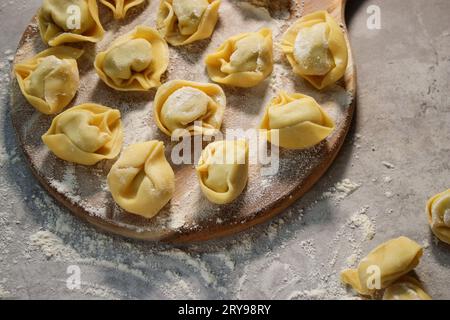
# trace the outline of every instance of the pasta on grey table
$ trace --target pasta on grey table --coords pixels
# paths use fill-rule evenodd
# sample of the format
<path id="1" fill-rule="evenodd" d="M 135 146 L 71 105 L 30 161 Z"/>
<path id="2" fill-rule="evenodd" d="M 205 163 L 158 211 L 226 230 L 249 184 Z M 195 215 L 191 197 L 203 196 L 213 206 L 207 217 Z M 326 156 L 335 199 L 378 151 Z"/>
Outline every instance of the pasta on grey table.
<path id="1" fill-rule="evenodd" d="M 385 240 L 405 234 L 425 247 L 425 254 L 417 271 L 431 296 L 436 299 L 450 298 L 447 283 L 450 272 L 450 248 L 435 239 L 428 227 L 424 207 L 429 196 L 448 189 L 450 172 L 448 161 L 450 154 L 449 98 L 446 94 L 449 83 L 450 21 L 434 17 L 450 9 L 450 2 L 443 0 L 432 0 L 432 4 L 419 0 L 411 0 L 407 15 L 402 1 L 348 1 L 348 21 L 353 49 L 358 69 L 358 111 L 352 131 L 337 159 L 328 172 L 310 192 L 282 215 L 268 223 L 232 237 L 206 243 L 182 246 L 137 242 L 100 233 L 71 215 L 66 209 L 62 208 L 41 188 L 30 172 L 18 146 L 9 116 L 9 83 L 10 63 L 21 34 L 40 4 L 40 0 L 14 0 L 0 4 L 0 26 L 4 33 L 0 39 L 0 97 L 1 101 L 0 176 L 0 297 L 33 298 L 105 298 L 109 299 L 126 298 L 215 298 L 316 299 L 327 298 L 344 299 L 357 297 L 339 283 L 339 272 L 346 267 L 352 267 L 371 249 Z M 382 23 L 380 30 L 368 30 L 366 9 L 371 5 L 381 7 Z M 80 270 L 80 286 L 69 280 Z"/>

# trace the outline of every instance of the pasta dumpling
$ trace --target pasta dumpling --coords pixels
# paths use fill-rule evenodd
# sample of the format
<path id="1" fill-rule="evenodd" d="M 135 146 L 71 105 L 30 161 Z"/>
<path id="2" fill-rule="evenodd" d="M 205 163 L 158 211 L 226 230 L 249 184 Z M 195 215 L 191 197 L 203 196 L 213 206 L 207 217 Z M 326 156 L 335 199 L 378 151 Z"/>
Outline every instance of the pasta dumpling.
<path id="1" fill-rule="evenodd" d="M 432 300 L 432 298 L 426 293 L 422 287 L 421 283 L 416 279 L 410 276 L 405 276 L 385 289 L 382 299 L 385 300 Z"/>
<path id="2" fill-rule="evenodd" d="M 203 150 L 196 169 L 201 189 L 203 193 L 209 201 L 218 204 L 226 204 L 230 203 L 238 197 L 242 192 L 247 184 L 248 176 L 249 148 L 246 140 L 236 140 L 218 141 L 210 144 Z"/>
<path id="3" fill-rule="evenodd" d="M 282 49 L 293 68 L 294 72 L 302 77 L 312 84 L 316 89 L 322 89 L 334 83 L 344 76 L 348 62 L 348 50 L 346 41 L 342 30 L 333 18 L 325 11 L 319 11 L 303 17 L 293 24 L 282 37 Z"/>
<path id="4" fill-rule="evenodd" d="M 246 88 L 256 86 L 267 78 L 273 72 L 273 49 L 272 30 L 264 28 L 257 32 L 245 33 L 232 37 L 222 44 L 216 52 L 207 56 L 205 61 L 210 78 L 217 83 Z"/>
<path id="5" fill-rule="evenodd" d="M 366 295 L 371 295 L 377 290 L 383 289 L 389 286 L 401 277 L 415 268 L 418 264 L 423 253 L 422 247 L 412 240 L 406 237 L 400 237 L 386 242 L 382 244 L 369 253 L 368 256 L 361 260 L 357 268 L 344 270 L 341 274 L 341 279 L 344 283 L 353 287 L 359 294 Z"/>
<path id="6" fill-rule="evenodd" d="M 145 2 L 145 0 L 99 0 L 112 11 L 115 19 L 121 19 L 125 18 L 126 14 L 127 14 L 128 10 Z"/>
<path id="7" fill-rule="evenodd" d="M 154 217 L 170 200 L 173 196 L 175 189 L 175 178 L 174 173 L 170 165 L 165 158 L 163 142 L 157 141 L 149 141 L 131 145 L 125 150 L 109 172 L 107 179 L 110 191 L 114 199 L 118 205 L 128 212 L 148 218 Z"/>
<path id="8" fill-rule="evenodd" d="M 58 157 L 64 160 L 75 163 L 85 165 L 93 165 L 104 159 L 113 159 L 118 155 L 121 149 L 123 139 L 123 135 L 120 111 L 100 105 L 88 103 L 73 107 L 60 114 L 53 119 L 51 126 L 47 132 L 42 136 L 42 140 L 53 153 Z"/>
<path id="9" fill-rule="evenodd" d="M 450 245 L 450 189 L 433 197 L 428 201 L 426 209 L 429 222 L 431 228 L 434 234 L 442 241 Z"/>
<path id="10" fill-rule="evenodd" d="M 335 126 L 333 121 L 315 100 L 311 97 L 299 93 L 289 94 L 282 91 L 273 99 L 267 107 L 259 129 L 267 130 L 266 134 L 269 142 L 276 145 L 289 149 L 303 149 L 311 147 L 319 143 L 328 137 L 333 131 Z"/>
<path id="11" fill-rule="evenodd" d="M 14 66 L 15 75 L 21 90 L 24 96 L 31 105 L 39 111 L 45 114 L 53 114 L 58 113 L 70 103 L 76 94 L 79 86 L 79 73 L 76 59 L 77 59 L 83 54 L 82 50 L 62 46 L 48 49 L 40 53 L 32 58 Z"/>
<path id="12" fill-rule="evenodd" d="M 116 90 L 123 91 L 146 91 L 161 85 L 161 77 L 168 67 L 169 59 L 169 52 L 167 44 L 157 31 L 149 27 L 143 26 L 138 26 L 134 31 L 119 38 L 113 42 L 108 50 L 97 55 L 94 65 L 99 76 L 107 85 Z"/>
<path id="13" fill-rule="evenodd" d="M 209 38 L 213 32 L 218 19 L 218 13 L 221 0 L 161 0 L 157 18 L 157 27 L 160 32 L 171 45 L 176 46 L 185 45 L 203 39 Z"/>
<path id="14" fill-rule="evenodd" d="M 57 46 L 65 43 L 86 41 L 95 43 L 101 41 L 104 35 L 104 31 L 99 18 L 98 8 L 96 0 L 44 0 L 42 5 L 38 13 L 38 23 L 41 36 L 44 42 L 51 46 Z"/>
<path id="15" fill-rule="evenodd" d="M 173 80 L 161 86 L 157 92 L 154 103 L 154 118 L 159 128 L 166 134 L 170 136 L 183 135 L 180 133 L 188 131 L 191 134 L 198 134 L 211 135 L 221 128 L 226 102 L 226 97 L 221 87 L 217 85 L 208 83 L 200 83 L 181 80 Z"/>

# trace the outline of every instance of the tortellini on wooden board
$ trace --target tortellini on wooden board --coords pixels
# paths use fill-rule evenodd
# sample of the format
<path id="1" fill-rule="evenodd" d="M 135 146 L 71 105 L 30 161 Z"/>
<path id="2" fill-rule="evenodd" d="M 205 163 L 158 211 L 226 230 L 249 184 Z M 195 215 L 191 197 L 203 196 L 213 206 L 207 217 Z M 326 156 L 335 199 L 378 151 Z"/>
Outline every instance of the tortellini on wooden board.
<path id="1" fill-rule="evenodd" d="M 76 60 L 83 54 L 83 50 L 62 46 L 48 49 L 25 61 L 14 65 L 14 72 L 22 93 L 28 102 L 39 111 L 45 114 L 53 114 L 58 113 L 64 109 L 72 100 L 76 94 L 79 86 L 79 72 Z"/>
<path id="2" fill-rule="evenodd" d="M 246 88 L 256 86 L 267 78 L 273 72 L 273 48 L 272 31 L 266 27 L 256 32 L 244 33 L 231 37 L 220 46 L 217 51 L 207 56 L 205 61 L 209 77 L 215 82 L 227 85 Z"/>
<path id="3" fill-rule="evenodd" d="M 155 29 L 145 26 L 137 26 L 132 32 L 121 37 L 114 41 L 109 48 L 104 52 L 99 53 L 96 57 L 94 65 L 99 76 L 107 85 L 116 90 L 123 91 L 146 91 L 161 85 L 161 77 L 167 69 L 169 62 L 169 53 L 168 46 L 166 42 Z"/>
<path id="4" fill-rule="evenodd" d="M 144 3 L 147 0 L 100 0 L 102 4 L 103 4 L 109 8 L 113 13 L 115 19 L 124 19 L 128 11 L 132 8 Z"/>
<path id="5" fill-rule="evenodd" d="M 42 40 L 47 44 L 51 46 L 57 46 L 65 43 L 80 42 L 99 42 L 104 37 L 104 30 L 100 21 L 97 2 L 96 0 L 44 0 L 42 5 L 38 13 L 38 23 Z"/>
<path id="6" fill-rule="evenodd" d="M 283 91 L 274 98 L 266 108 L 262 121 L 260 125 L 260 129 L 266 130 L 267 140 L 272 143 L 288 149 L 305 149 L 316 145 L 325 139 L 333 132 L 335 125 L 333 121 L 321 106 L 311 97 L 298 93 L 289 94 Z"/>
<path id="7" fill-rule="evenodd" d="M 450 244 L 450 189 L 446 191 L 436 195 L 429 200 L 427 204 L 426 210 L 430 226 L 435 236 L 445 243 Z"/>
<path id="8" fill-rule="evenodd" d="M 393 284 L 386 288 L 382 296 L 382 300 L 432 300 L 432 298 L 427 294 L 423 288 L 421 282 L 411 276 L 404 276 Z"/>
<path id="9" fill-rule="evenodd" d="M 346 71 L 348 60 L 348 47 L 343 32 L 335 20 L 325 11 L 318 11 L 303 17 L 294 23 L 286 32 L 282 38 L 282 49 L 291 65 L 294 72 L 304 78 L 316 88 L 321 89 L 333 84 L 343 77 Z"/>
<path id="10" fill-rule="evenodd" d="M 154 140 L 146 142 L 134 144 L 125 149 L 110 171 L 107 178 L 108 185 L 112 195 L 117 204 L 126 211 L 149 219 L 153 217 L 170 201 L 175 191 L 175 176 L 172 168 L 165 158 L 163 142 Z"/>
<path id="11" fill-rule="evenodd" d="M 51 126 L 47 132 L 42 136 L 42 140 L 53 153 L 58 157 L 64 160 L 75 163 L 85 165 L 93 165 L 104 159 L 112 159 L 118 156 L 122 146 L 123 135 L 120 111 L 100 105 L 88 103 L 73 107 L 60 114 L 53 119 Z"/>
<path id="12" fill-rule="evenodd" d="M 200 40 L 209 38 L 212 34 L 218 21 L 219 9 L 221 0 L 161 0 L 157 17 L 157 28 L 170 45 L 179 46 L 188 44 Z"/>
<path id="13" fill-rule="evenodd" d="M 378 290 L 385 289 L 401 277 L 407 274 L 417 266 L 423 253 L 422 247 L 414 241 L 404 236 L 383 243 L 374 249 L 364 258 L 360 262 L 357 268 L 344 270 L 341 274 L 341 281 L 351 286 L 360 294 L 368 296 L 373 294 Z M 377 276 L 379 276 L 379 287 L 377 287 Z"/>
<path id="14" fill-rule="evenodd" d="M 213 135 L 221 127 L 226 104 L 226 97 L 221 87 L 217 85 L 209 83 L 202 83 L 179 80 L 174 80 L 162 85 L 158 90 L 154 102 L 154 118 L 161 131 L 170 136 L 181 136 L 188 132 L 192 135 L 196 134 Z"/>
<path id="15" fill-rule="evenodd" d="M 196 169 L 198 178 L 202 192 L 208 200 L 216 204 L 228 204 L 235 200 L 243 191 L 247 183 L 248 177 L 249 155 L 249 148 L 247 140 L 231 140 L 217 141 L 210 144 L 203 150 Z"/>

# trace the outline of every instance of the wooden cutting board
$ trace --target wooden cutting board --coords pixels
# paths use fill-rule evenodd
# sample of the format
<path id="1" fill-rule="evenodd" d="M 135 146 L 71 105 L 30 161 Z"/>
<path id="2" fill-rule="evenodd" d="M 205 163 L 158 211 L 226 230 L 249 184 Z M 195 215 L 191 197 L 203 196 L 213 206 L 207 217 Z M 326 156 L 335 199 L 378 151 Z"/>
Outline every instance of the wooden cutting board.
<path id="1" fill-rule="evenodd" d="M 250 89 L 224 88 L 228 100 L 223 129 L 238 128 L 247 129 L 257 127 L 268 101 L 280 90 L 299 92 L 313 96 L 334 119 L 337 125 L 336 130 L 326 141 L 311 149 L 302 151 L 280 150 L 280 170 L 274 176 L 262 176 L 259 165 L 251 165 L 248 186 L 242 195 L 232 204 L 220 206 L 209 203 L 201 193 L 193 165 L 173 165 L 176 176 L 176 192 L 173 199 L 155 218 L 148 220 L 126 213 L 115 204 L 107 189 L 106 178 L 113 161 L 105 161 L 91 167 L 70 164 L 54 157 L 43 144 L 40 138 L 50 126 L 52 117 L 43 115 L 34 110 L 23 97 L 16 82 L 13 81 L 11 97 L 11 113 L 18 140 L 33 173 L 49 193 L 74 214 L 105 231 L 136 239 L 175 242 L 202 241 L 235 233 L 267 220 L 280 213 L 308 191 L 328 169 L 343 144 L 351 123 L 355 108 L 356 76 L 351 52 L 345 77 L 335 86 L 320 92 L 292 73 L 291 68 L 277 46 L 284 31 L 301 16 L 319 10 L 327 10 L 346 30 L 344 18 L 345 0 L 273 1 L 254 1 L 228 0 L 222 2 L 219 22 L 212 38 L 181 48 L 170 48 L 171 57 L 169 70 L 165 76 L 166 80 L 179 79 L 207 82 L 208 78 L 204 69 L 203 60 L 206 54 L 212 52 L 228 37 L 244 31 L 255 31 L 263 27 L 269 27 L 274 31 L 275 51 L 275 67 L 273 75 L 261 85 Z M 129 93 L 117 92 L 109 88 L 99 80 L 93 67 L 93 61 L 97 52 L 105 50 L 113 39 L 132 30 L 138 24 L 155 26 L 156 9 L 159 1 L 154 0 L 137 8 L 123 21 L 114 21 L 110 12 L 100 5 L 102 23 L 107 31 L 104 40 L 98 44 L 77 44 L 87 52 L 79 61 L 81 85 L 78 95 L 70 106 L 88 102 L 100 103 L 121 110 L 125 132 L 125 147 L 130 143 L 155 139 L 165 141 L 168 158 L 175 144 L 158 130 L 152 117 L 152 106 L 155 92 L 143 93 Z M 40 38 L 35 18 L 25 31 L 16 54 L 15 64 L 46 48 Z"/>

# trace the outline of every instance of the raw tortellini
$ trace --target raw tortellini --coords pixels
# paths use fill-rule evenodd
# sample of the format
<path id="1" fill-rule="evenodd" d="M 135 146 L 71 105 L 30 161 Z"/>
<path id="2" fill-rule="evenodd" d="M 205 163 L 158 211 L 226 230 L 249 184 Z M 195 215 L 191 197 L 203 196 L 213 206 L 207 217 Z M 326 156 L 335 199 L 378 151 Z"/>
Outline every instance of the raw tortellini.
<path id="1" fill-rule="evenodd" d="M 421 283 L 416 279 L 410 276 L 405 276 L 388 287 L 384 292 L 382 299 L 385 300 L 432 300 L 432 298 L 426 293 L 422 287 Z"/>
<path id="2" fill-rule="evenodd" d="M 143 3 L 144 3 L 145 0 L 100 0 L 104 5 L 111 9 L 114 14 L 114 18 L 117 19 L 121 19 L 125 18 L 126 14 L 127 14 L 128 10 Z"/>
<path id="3" fill-rule="evenodd" d="M 333 18 L 325 11 L 319 11 L 303 17 L 296 22 L 287 30 L 282 39 L 282 49 L 293 68 L 294 72 L 309 81 L 312 85 L 318 89 L 322 89 L 334 83 L 344 76 L 348 62 L 348 53 L 347 44 L 342 30 Z"/>
<path id="4" fill-rule="evenodd" d="M 386 288 L 392 284 L 401 277 L 407 274 L 417 266 L 423 253 L 422 247 L 412 240 L 406 237 L 400 237 L 386 242 L 382 244 L 369 253 L 368 256 L 361 260 L 357 268 L 344 270 L 341 274 L 341 280 L 346 284 L 350 284 L 360 295 L 372 295 L 378 290 Z"/>
<path id="5" fill-rule="evenodd" d="M 55 155 L 60 158 L 67 161 L 84 165 L 93 165 L 102 160 L 115 158 L 119 153 L 121 149 L 123 137 L 122 125 L 120 119 L 121 115 L 119 110 L 112 109 L 101 105 L 93 104 L 83 104 L 69 109 L 55 117 L 52 122 L 50 129 L 42 136 L 42 140 Z"/>
<path id="6" fill-rule="evenodd" d="M 134 144 L 128 147 L 113 166 L 107 178 L 109 188 L 114 199 L 118 205 L 128 212 L 148 218 L 152 218 L 167 204 L 174 194 L 175 188 L 175 178 L 174 173 L 164 154 L 164 144 L 159 141 L 149 141 L 142 143 Z"/>
<path id="7" fill-rule="evenodd" d="M 213 84 L 192 82 L 181 80 L 173 80 L 161 86 L 157 92 L 154 103 L 154 117 L 159 128 L 167 135 L 183 135 L 183 132 L 189 131 L 190 134 L 200 134 L 211 135 L 221 128 L 226 102 L 226 97 L 220 86 Z"/>
<path id="8" fill-rule="evenodd" d="M 157 20 L 157 27 L 160 32 L 171 45 L 176 46 L 185 45 L 203 39 L 209 38 L 213 32 L 218 19 L 218 13 L 221 0 L 161 0 Z"/>
<path id="9" fill-rule="evenodd" d="M 95 68 L 100 78 L 109 86 L 114 89 L 122 91 L 146 91 L 150 89 L 161 85 L 161 77 L 168 67 L 169 59 L 169 52 L 167 44 L 157 31 L 149 27 L 143 26 L 138 26 L 135 30 L 115 40 L 107 51 L 99 53 L 95 60 Z"/>
<path id="10" fill-rule="evenodd" d="M 228 140 L 226 141 L 220 141 L 211 143 L 203 150 L 196 169 L 202 192 L 207 198 L 210 201 L 217 204 L 226 204 L 231 202 L 237 198 L 242 192 L 247 184 L 248 174 L 249 148 L 246 140 Z"/>
<path id="11" fill-rule="evenodd" d="M 207 56 L 206 61 L 207 70 L 210 77 L 215 82 L 228 85 L 240 87 L 252 87 L 257 85 L 263 81 L 272 73 L 273 67 L 273 46 L 272 33 L 270 29 L 264 28 L 257 32 L 245 33 L 234 36 L 221 45 L 217 51 Z"/>
<path id="12" fill-rule="evenodd" d="M 333 121 L 315 100 L 311 97 L 298 93 L 290 94 L 281 91 L 270 103 L 267 107 L 259 129 L 267 130 L 267 139 L 273 144 L 290 149 L 303 149 L 311 147 L 319 143 L 328 137 L 333 131 L 335 126 Z"/>
<path id="13" fill-rule="evenodd" d="M 428 201 L 426 210 L 428 215 L 429 223 L 434 234 L 442 241 L 446 243 L 450 244 L 450 189 L 433 197 Z"/>
<path id="14" fill-rule="evenodd" d="M 104 30 L 99 19 L 97 0 L 44 0 L 43 4 L 38 13 L 38 22 L 41 35 L 44 42 L 51 46 L 57 46 L 64 43 L 86 41 L 95 43 L 101 40 L 104 34 Z"/>
<path id="15" fill-rule="evenodd" d="M 32 58 L 14 66 L 15 74 L 21 90 L 28 102 L 39 111 L 45 114 L 54 114 L 59 112 L 67 106 L 73 99 L 79 87 L 79 74 L 76 60 L 83 54 L 83 50 L 67 47 L 54 47 L 44 51 Z"/>

